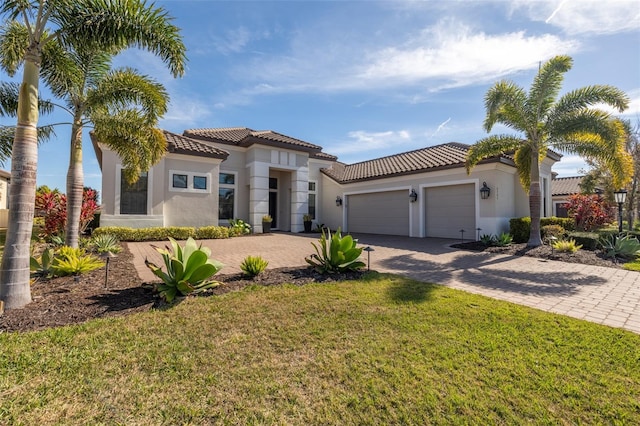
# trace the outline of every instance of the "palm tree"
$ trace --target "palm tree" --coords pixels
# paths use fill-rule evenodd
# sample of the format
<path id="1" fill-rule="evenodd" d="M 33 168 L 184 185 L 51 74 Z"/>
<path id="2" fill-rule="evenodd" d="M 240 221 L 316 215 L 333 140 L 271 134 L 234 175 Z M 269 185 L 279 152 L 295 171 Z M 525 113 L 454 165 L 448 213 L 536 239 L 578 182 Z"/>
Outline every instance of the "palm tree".
<path id="1" fill-rule="evenodd" d="M 0 300 L 4 301 L 6 309 L 18 308 L 31 302 L 29 279 L 29 246 L 33 223 L 37 166 L 37 134 L 38 114 L 37 105 L 40 71 L 47 52 L 64 51 L 67 46 L 83 46 L 88 50 L 109 51 L 133 46 L 151 51 L 165 62 L 175 77 L 184 74 L 185 50 L 177 27 L 171 23 L 171 19 L 162 8 L 147 4 L 142 0 L 4 0 L 0 9 L 0 13 L 8 17 L 11 23 L 21 20 L 28 33 L 29 43 L 17 57 L 4 51 L 0 52 L 0 61 L 7 71 L 17 71 L 18 64 L 23 62 L 23 75 L 19 93 L 17 123 L 12 152 L 12 179 L 9 220 L 4 253 L 0 270 Z"/>
<path id="2" fill-rule="evenodd" d="M 521 135 L 494 135 L 482 139 L 472 146 L 467 155 L 466 167 L 468 172 L 483 159 L 505 153 L 514 153 L 514 159 L 522 186 L 528 192 L 531 221 L 530 236 L 527 245 L 533 247 L 541 245 L 540 228 L 541 204 L 540 175 L 539 163 L 551 149 L 566 153 L 574 153 L 587 158 L 596 158 L 610 169 L 617 185 L 621 186 L 629 177 L 634 166 L 625 150 L 625 132 L 622 124 L 608 113 L 592 106 L 599 104 L 610 105 L 622 113 L 628 106 L 629 100 L 625 93 L 614 87 L 603 85 L 595 85 L 573 90 L 556 99 L 561 88 L 564 75 L 572 66 L 572 59 L 567 56 L 556 56 L 541 66 L 529 92 L 509 81 L 497 82 L 485 95 L 485 106 L 487 113 L 484 123 L 485 129 L 488 133 L 497 122 L 521 133 Z"/>

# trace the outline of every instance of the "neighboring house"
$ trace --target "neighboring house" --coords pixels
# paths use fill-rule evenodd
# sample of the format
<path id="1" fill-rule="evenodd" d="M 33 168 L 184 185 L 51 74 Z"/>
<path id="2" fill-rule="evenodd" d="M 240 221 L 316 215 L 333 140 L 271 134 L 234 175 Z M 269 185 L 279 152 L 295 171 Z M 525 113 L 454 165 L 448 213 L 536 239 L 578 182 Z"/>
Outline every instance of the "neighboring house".
<path id="1" fill-rule="evenodd" d="M 0 169 L 0 228 L 5 228 L 8 226 L 8 222 L 9 190 L 11 177 L 11 173 L 7 171 Z"/>
<path id="2" fill-rule="evenodd" d="M 339 162 L 335 156 L 322 152 L 322 147 L 271 131 L 256 131 L 246 128 L 187 129 L 182 135 L 166 132 L 168 151 L 164 158 L 134 185 L 128 185 L 122 178 L 121 162 L 115 153 L 93 141 L 103 177 L 101 226 L 188 226 L 227 225 L 230 219 L 239 218 L 252 224 L 255 232 L 262 232 L 262 217 L 269 213 L 273 218 L 272 229 L 294 232 L 303 231 L 303 215 L 309 213 L 317 224 L 323 224 L 334 230 L 341 226 L 343 231 L 424 237 L 460 238 L 462 229 L 466 238 L 475 238 L 477 233 L 492 234 L 508 231 L 510 218 L 529 215 L 528 197 L 521 187 L 512 156 L 504 155 L 481 161 L 468 176 L 464 166 L 469 145 L 449 143 L 349 165 Z M 551 167 L 561 156 L 550 151 L 540 166 L 543 198 L 542 216 L 551 216 Z M 486 200 L 480 196 L 484 182 L 490 191 Z"/>
<path id="3" fill-rule="evenodd" d="M 560 178 L 554 177 L 551 182 L 551 189 L 553 208 L 553 215 L 557 217 L 568 217 L 566 203 L 571 195 L 579 194 L 581 191 L 580 185 L 584 176 L 576 176 L 572 177 L 566 177 Z"/>

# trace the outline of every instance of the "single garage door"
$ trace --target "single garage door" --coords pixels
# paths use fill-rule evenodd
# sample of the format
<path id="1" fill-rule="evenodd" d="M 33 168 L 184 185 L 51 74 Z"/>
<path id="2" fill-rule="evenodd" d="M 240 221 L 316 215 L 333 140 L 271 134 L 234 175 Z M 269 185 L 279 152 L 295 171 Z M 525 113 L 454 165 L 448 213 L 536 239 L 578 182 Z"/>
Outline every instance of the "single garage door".
<path id="1" fill-rule="evenodd" d="M 374 193 L 347 195 L 347 222 L 349 232 L 371 233 L 380 234 L 409 236 L 409 199 L 407 191 L 401 190 L 399 191 L 390 191 Z"/>
<path id="2" fill-rule="evenodd" d="M 425 203 L 426 237 L 454 238 L 461 238 L 460 230 L 465 229 L 464 238 L 475 238 L 476 229 L 475 216 L 475 184 L 463 184 L 461 185 L 454 185 L 426 188 Z"/>

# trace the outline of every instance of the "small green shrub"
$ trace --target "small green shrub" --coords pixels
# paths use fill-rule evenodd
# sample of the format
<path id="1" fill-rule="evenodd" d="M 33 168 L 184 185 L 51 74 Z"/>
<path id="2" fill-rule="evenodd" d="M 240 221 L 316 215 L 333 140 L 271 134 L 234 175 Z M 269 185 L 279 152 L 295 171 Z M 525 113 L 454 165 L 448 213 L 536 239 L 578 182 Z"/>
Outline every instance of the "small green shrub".
<path id="1" fill-rule="evenodd" d="M 494 235 L 488 234 L 483 234 L 480 238 L 480 242 L 486 246 L 487 247 L 493 246 L 494 245 L 495 237 Z"/>
<path id="2" fill-rule="evenodd" d="M 588 232 L 568 232 L 567 238 L 575 239 L 576 243 L 581 245 L 583 249 L 592 251 L 597 249 L 599 245 L 599 239 L 600 237 L 598 233 Z"/>
<path id="3" fill-rule="evenodd" d="M 47 247 L 42 253 L 39 260 L 33 256 L 30 259 L 30 269 L 33 275 L 39 277 L 49 277 L 52 273 L 51 264 L 54 258 L 54 249 Z"/>
<path id="4" fill-rule="evenodd" d="M 499 247 L 505 247 L 509 245 L 513 242 L 513 237 L 508 233 L 501 233 L 501 234 L 495 237 L 494 238 L 494 242 L 493 244 Z"/>
<path id="5" fill-rule="evenodd" d="M 79 275 L 98 269 L 104 266 L 104 262 L 91 254 L 87 254 L 84 249 L 65 246 L 62 246 L 55 255 L 51 263 L 52 274 L 56 276 Z"/>
<path id="6" fill-rule="evenodd" d="M 89 246 L 99 254 L 113 253 L 114 254 L 121 252 L 122 248 L 118 239 L 115 235 L 106 233 L 101 234 L 93 236 L 89 242 Z"/>
<path id="7" fill-rule="evenodd" d="M 231 233 L 231 228 L 220 226 L 207 226 L 205 227 L 201 227 L 196 230 L 194 238 L 202 240 L 203 239 L 225 239 L 236 235 Z"/>
<path id="8" fill-rule="evenodd" d="M 250 277 L 254 277 L 258 275 L 265 270 L 268 265 L 268 261 L 259 256 L 247 256 L 243 261 L 240 267 L 244 274 Z"/>
<path id="9" fill-rule="evenodd" d="M 527 242 L 529 238 L 531 222 L 530 217 L 522 217 L 520 218 L 514 218 L 510 219 L 510 234 L 512 235 L 514 243 L 522 243 Z M 550 225 L 559 225 L 567 231 L 571 231 L 575 230 L 575 221 L 571 218 L 547 217 L 541 219 L 540 223 L 541 228 Z"/>
<path id="10" fill-rule="evenodd" d="M 309 214 L 304 214 L 303 217 L 303 222 L 309 222 L 313 220 L 312 216 Z"/>
<path id="11" fill-rule="evenodd" d="M 609 257 L 625 259 L 636 259 L 640 254 L 640 243 L 636 237 L 628 234 L 618 236 L 612 235 L 605 235 L 599 241 L 605 256 Z"/>
<path id="12" fill-rule="evenodd" d="M 198 246 L 193 238 L 188 238 L 184 247 L 180 246 L 175 239 L 169 238 L 172 247 L 164 249 L 154 247 L 162 255 L 167 272 L 163 272 L 161 268 L 145 259 L 146 266 L 164 282 L 156 286 L 156 291 L 169 303 L 173 301 L 178 293 L 185 295 L 204 290 L 220 284 L 210 279 L 214 275 L 223 267 L 221 263 L 210 258 L 211 252 L 207 247 Z"/>
<path id="13" fill-rule="evenodd" d="M 251 225 L 241 219 L 233 219 L 229 221 L 230 225 L 230 227 L 234 235 L 246 235 L 251 233 L 252 229 Z"/>
<path id="14" fill-rule="evenodd" d="M 567 231 L 560 225 L 546 225 L 541 228 L 541 234 L 543 241 L 549 241 L 550 237 L 554 237 L 558 239 L 562 239 Z"/>
<path id="15" fill-rule="evenodd" d="M 365 266 L 364 262 L 357 260 L 362 252 L 362 248 L 356 248 L 357 240 L 353 239 L 350 235 L 342 236 L 340 228 L 332 235 L 330 230 L 325 231 L 323 230 L 319 245 L 312 243 L 317 253 L 305 258 L 307 263 L 315 268 L 318 272 L 323 273 L 342 272 L 359 269 Z"/>
<path id="16" fill-rule="evenodd" d="M 575 243 L 577 242 L 571 238 L 567 240 L 559 240 L 552 243 L 552 247 L 556 250 L 560 252 L 565 252 L 574 253 L 578 251 L 583 246 Z"/>

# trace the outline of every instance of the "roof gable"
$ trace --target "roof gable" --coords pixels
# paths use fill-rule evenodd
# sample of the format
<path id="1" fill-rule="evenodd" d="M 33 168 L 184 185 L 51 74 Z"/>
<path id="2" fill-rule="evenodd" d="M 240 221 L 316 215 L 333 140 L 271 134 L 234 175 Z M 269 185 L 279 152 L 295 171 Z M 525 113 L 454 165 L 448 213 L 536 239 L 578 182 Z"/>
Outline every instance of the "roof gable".
<path id="1" fill-rule="evenodd" d="M 572 177 L 554 178 L 551 182 L 551 190 L 552 196 L 572 195 L 581 193 L 580 185 L 584 177 L 585 176 L 576 176 Z"/>
<path id="2" fill-rule="evenodd" d="M 183 154 L 202 157 L 225 159 L 229 156 L 228 152 L 205 143 L 180 135 L 164 130 L 162 131 L 167 141 L 167 150 L 172 153 Z"/>

